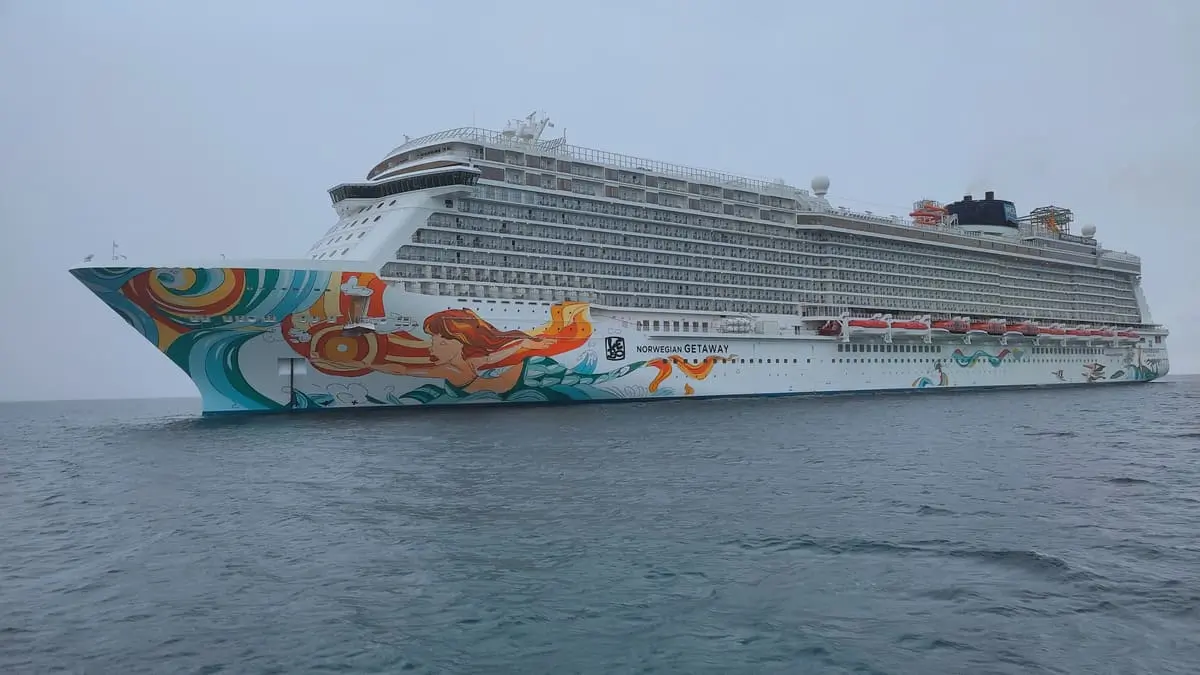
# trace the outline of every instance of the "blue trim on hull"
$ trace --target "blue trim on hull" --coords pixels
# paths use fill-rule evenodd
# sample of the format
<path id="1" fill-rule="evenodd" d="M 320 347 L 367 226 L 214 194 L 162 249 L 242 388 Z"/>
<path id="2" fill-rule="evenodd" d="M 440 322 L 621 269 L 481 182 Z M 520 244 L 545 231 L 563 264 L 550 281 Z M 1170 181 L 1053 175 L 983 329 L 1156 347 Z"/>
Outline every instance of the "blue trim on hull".
<path id="1" fill-rule="evenodd" d="M 812 398 L 890 395 L 979 393 L 1009 390 L 1059 389 L 1108 387 L 1114 385 L 1126 385 L 1149 384 L 1155 382 L 1156 380 L 1123 380 L 1089 383 L 1080 382 L 1013 385 L 973 385 L 944 387 L 900 388 L 742 394 L 730 394 L 597 399 L 550 401 L 486 401 L 477 403 L 393 405 L 370 404 L 359 406 L 341 406 L 273 409 L 269 410 L 229 410 L 201 411 L 204 417 L 294 414 L 317 412 L 339 412 L 373 410 L 418 409 L 426 410 L 439 409 L 487 408 L 517 406 L 524 407 L 539 407 L 594 404 L 622 404 L 676 401 L 781 398 Z"/>

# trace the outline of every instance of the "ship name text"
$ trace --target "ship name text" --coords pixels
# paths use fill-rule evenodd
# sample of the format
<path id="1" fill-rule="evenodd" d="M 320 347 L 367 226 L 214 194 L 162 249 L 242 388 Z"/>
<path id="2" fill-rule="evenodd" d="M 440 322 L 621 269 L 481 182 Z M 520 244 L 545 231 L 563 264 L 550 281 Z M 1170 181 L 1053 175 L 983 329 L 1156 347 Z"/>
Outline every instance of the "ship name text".
<path id="1" fill-rule="evenodd" d="M 684 344 L 667 345 L 661 344 L 638 345 L 636 349 L 638 353 L 647 354 L 664 354 L 721 355 L 730 353 L 730 346 L 726 344 L 700 343 L 686 343 Z"/>

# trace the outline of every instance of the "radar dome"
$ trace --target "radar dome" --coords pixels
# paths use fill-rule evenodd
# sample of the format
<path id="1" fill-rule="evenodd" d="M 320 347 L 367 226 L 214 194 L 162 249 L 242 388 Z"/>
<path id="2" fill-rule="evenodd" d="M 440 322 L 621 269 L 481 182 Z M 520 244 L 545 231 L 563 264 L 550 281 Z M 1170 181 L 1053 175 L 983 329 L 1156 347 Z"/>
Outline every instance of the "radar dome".
<path id="1" fill-rule="evenodd" d="M 827 193 L 830 186 L 830 181 L 828 177 L 821 175 L 823 176 L 818 176 L 812 179 L 811 186 L 813 193 L 819 196 L 823 196 Z"/>
<path id="2" fill-rule="evenodd" d="M 1096 232 L 1096 227 L 1092 224 L 1085 224 L 1081 229 L 1081 234 L 1085 237 L 1091 238 L 1095 236 Z"/>

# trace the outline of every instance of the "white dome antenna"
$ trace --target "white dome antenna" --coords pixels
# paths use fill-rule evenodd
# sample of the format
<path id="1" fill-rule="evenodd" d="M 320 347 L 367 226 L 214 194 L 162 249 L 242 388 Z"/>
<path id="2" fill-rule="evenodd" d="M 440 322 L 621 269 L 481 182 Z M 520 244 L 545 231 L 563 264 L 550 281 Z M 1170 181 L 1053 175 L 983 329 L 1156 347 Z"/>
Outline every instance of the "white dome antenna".
<path id="1" fill-rule="evenodd" d="M 1082 236 L 1088 238 L 1094 238 L 1096 233 L 1096 226 L 1092 224 L 1086 224 L 1082 226 L 1081 231 Z"/>
<path id="2" fill-rule="evenodd" d="M 821 175 L 813 178 L 810 185 L 814 194 L 818 196 L 822 196 L 826 195 L 830 186 L 830 180 L 827 176 Z"/>

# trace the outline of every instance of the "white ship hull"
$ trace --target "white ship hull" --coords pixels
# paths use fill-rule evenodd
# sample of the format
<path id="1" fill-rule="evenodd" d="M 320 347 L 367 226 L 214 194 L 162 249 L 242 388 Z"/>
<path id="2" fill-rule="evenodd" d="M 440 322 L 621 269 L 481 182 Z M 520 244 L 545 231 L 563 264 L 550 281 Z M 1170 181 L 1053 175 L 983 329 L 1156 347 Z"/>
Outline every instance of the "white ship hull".
<path id="1" fill-rule="evenodd" d="M 292 267 L 142 268 L 83 267 L 71 272 L 186 372 L 200 390 L 204 413 L 255 412 L 382 406 L 584 402 L 623 400 L 1010 388 L 1147 382 L 1166 375 L 1170 365 L 1164 345 L 1098 339 L 1068 340 L 940 334 L 899 336 L 888 343 L 883 335 L 832 337 L 803 332 L 720 333 L 718 317 L 655 312 L 672 329 L 654 330 L 646 314 L 579 303 L 457 298 L 410 293 L 369 273 Z"/>

